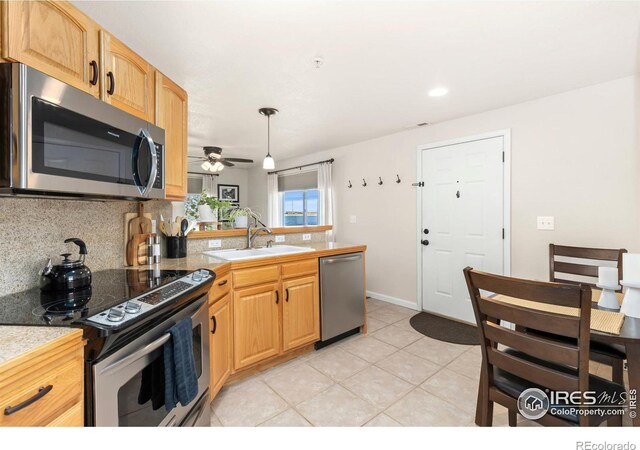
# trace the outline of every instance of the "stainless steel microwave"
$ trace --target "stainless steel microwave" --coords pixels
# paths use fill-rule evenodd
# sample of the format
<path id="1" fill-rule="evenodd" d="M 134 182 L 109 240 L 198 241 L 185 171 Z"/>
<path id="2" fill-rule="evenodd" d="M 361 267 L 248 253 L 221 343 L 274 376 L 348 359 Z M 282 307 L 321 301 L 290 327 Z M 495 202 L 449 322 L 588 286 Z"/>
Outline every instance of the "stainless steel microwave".
<path id="1" fill-rule="evenodd" d="M 20 63 L 2 63 L 0 67 L 0 194 L 9 195 L 74 197 L 90 198 L 165 199 L 164 166 L 164 130 L 101 101 L 91 95 Z"/>

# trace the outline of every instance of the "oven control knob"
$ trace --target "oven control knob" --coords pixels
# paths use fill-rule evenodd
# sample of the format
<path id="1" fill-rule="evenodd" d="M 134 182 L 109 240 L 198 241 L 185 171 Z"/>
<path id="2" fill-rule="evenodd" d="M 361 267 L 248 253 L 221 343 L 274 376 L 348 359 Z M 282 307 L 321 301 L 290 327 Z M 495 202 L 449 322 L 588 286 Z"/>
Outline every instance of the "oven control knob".
<path id="1" fill-rule="evenodd" d="M 119 322 L 123 320 L 125 316 L 125 311 L 121 308 L 117 308 L 117 307 L 109 310 L 109 312 L 106 319 L 112 322 Z"/>
<path id="2" fill-rule="evenodd" d="M 191 277 L 194 282 L 200 282 L 202 279 L 202 277 L 199 272 L 194 272 Z"/>
<path id="3" fill-rule="evenodd" d="M 133 302 L 129 302 L 128 301 L 125 307 L 125 312 L 129 314 L 135 314 L 139 313 L 141 309 L 141 305 L 137 303 Z"/>

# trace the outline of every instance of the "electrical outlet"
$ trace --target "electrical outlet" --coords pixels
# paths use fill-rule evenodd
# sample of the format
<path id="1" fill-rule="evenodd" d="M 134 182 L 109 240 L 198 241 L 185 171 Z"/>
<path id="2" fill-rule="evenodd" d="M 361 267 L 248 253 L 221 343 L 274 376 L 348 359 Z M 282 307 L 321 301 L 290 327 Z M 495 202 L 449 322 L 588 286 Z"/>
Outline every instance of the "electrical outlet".
<path id="1" fill-rule="evenodd" d="M 216 239 L 214 240 L 209 240 L 208 243 L 208 247 L 211 248 L 221 248 L 222 246 L 221 240 L 220 239 Z"/>
<path id="2" fill-rule="evenodd" d="M 357 219 L 356 215 L 350 215 L 349 218 L 349 222 L 353 224 L 357 223 Z"/>
<path id="3" fill-rule="evenodd" d="M 554 216 L 538 216 L 537 219 L 537 229 L 540 230 L 554 230 Z"/>
<path id="4" fill-rule="evenodd" d="M 276 235 L 275 237 L 275 241 L 276 243 L 280 243 L 285 242 L 285 235 Z"/>
<path id="5" fill-rule="evenodd" d="M 311 239 L 311 234 L 303 234 L 302 237 L 303 241 L 310 241 Z"/>

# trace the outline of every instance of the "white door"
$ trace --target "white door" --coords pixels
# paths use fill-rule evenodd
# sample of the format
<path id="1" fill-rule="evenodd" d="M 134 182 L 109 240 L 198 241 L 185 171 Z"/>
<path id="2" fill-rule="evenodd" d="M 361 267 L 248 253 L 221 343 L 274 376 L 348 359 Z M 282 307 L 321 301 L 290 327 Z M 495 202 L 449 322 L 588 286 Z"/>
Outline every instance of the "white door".
<path id="1" fill-rule="evenodd" d="M 424 310 L 474 324 L 475 318 L 462 271 L 467 265 L 483 271 L 504 274 L 503 229 L 503 162 L 504 136 L 499 136 L 422 150 L 422 179 L 425 183 L 422 198 L 422 302 Z"/>

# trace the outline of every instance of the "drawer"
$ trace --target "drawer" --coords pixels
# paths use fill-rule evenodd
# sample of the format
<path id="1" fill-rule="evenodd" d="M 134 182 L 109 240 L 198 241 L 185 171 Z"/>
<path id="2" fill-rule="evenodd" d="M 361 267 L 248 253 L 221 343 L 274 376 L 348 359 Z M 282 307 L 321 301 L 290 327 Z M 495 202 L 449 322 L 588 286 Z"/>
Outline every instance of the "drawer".
<path id="1" fill-rule="evenodd" d="M 210 290 L 209 297 L 209 305 L 218 300 L 229 292 L 231 288 L 231 274 L 229 273 L 219 278 L 216 278 Z"/>
<path id="2" fill-rule="evenodd" d="M 59 416 L 47 425 L 47 427 L 84 427 L 84 413 L 83 402 L 80 402 L 66 411 L 66 412 Z"/>
<path id="3" fill-rule="evenodd" d="M 42 370 L 34 377 L 28 377 L 29 381 L 20 385 L 19 379 L 14 383 L 11 389 L 0 393 L 0 426 L 44 426 L 53 422 L 53 425 L 60 420 L 64 423 L 78 423 L 78 417 L 82 417 L 82 408 L 77 409 L 77 405 L 82 406 L 84 400 L 83 395 L 83 367 L 82 350 L 77 357 L 60 365 L 52 364 Z M 14 407 L 36 396 L 42 388 L 48 389 L 50 387 L 49 391 L 31 404 L 9 415 L 5 415 L 5 409 L 10 406 Z"/>
<path id="4" fill-rule="evenodd" d="M 290 263 L 282 264 L 282 278 L 288 278 L 303 275 L 313 274 L 318 272 L 318 261 L 317 257 L 312 259 L 298 261 Z"/>
<path id="5" fill-rule="evenodd" d="M 234 289 L 271 282 L 277 282 L 279 279 L 280 270 L 278 265 L 270 265 L 261 267 L 237 270 L 233 272 L 233 285 Z"/>

